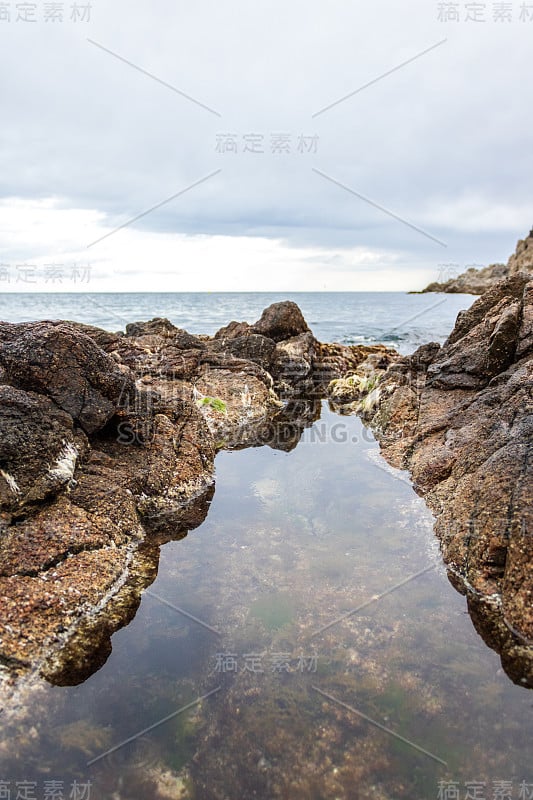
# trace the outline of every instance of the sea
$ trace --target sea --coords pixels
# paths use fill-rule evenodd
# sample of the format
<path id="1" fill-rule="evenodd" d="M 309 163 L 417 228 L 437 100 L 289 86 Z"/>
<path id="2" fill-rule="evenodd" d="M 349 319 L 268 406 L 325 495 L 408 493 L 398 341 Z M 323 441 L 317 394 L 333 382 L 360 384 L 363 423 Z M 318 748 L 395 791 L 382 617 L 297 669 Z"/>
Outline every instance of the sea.
<path id="1" fill-rule="evenodd" d="M 458 313 L 471 305 L 475 298 L 469 295 L 437 294 L 412 294 L 392 292 L 275 293 L 6 293 L 0 294 L 0 320 L 12 322 L 65 319 L 95 325 L 111 331 L 124 330 L 126 324 L 164 316 L 179 327 L 196 334 L 212 334 L 232 320 L 254 322 L 259 318 L 264 308 L 275 302 L 291 300 L 298 304 L 315 335 L 320 341 L 353 344 L 385 343 L 405 354 L 430 341 L 443 342 L 452 330 Z"/>

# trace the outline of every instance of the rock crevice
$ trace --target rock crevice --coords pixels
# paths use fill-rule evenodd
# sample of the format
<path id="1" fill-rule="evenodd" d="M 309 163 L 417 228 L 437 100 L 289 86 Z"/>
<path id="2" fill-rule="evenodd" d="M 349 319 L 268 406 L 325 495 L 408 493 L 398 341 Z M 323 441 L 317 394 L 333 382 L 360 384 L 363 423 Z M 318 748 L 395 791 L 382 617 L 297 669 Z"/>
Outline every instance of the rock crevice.
<path id="1" fill-rule="evenodd" d="M 444 346 L 426 345 L 410 356 L 400 359 L 381 375 L 373 396 L 360 390 L 343 398 L 345 409 L 359 412 L 378 436 L 384 457 L 395 467 L 410 471 L 414 485 L 436 515 L 436 529 L 454 586 L 477 597 L 476 620 L 481 629 L 483 602 L 489 617 L 489 606 L 497 610 L 490 624 L 492 642 L 496 636 L 505 665 L 513 676 L 533 686 L 531 650 L 533 643 L 533 470 L 531 457 L 533 445 L 533 345 L 530 328 L 533 317 L 533 282 L 527 273 L 519 273 L 497 284 L 458 318 L 456 326 Z M 329 392 L 334 400 L 340 382 L 334 382 Z"/>

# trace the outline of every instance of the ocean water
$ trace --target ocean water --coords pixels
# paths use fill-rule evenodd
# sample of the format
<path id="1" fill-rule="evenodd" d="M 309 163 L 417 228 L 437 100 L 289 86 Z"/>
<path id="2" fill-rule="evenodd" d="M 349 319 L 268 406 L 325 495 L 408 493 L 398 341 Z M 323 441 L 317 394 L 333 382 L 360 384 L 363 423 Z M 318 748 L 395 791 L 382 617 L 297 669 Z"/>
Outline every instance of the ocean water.
<path id="1" fill-rule="evenodd" d="M 153 542 L 144 554 L 149 578 L 138 609 L 111 639 L 112 649 L 78 679 L 39 679 L 28 695 L 0 702 L 0 798 L 103 800 L 441 800 L 525 800 L 533 795 L 532 693 L 508 679 L 497 656 L 476 633 L 463 598 L 448 582 L 432 527 L 433 518 L 405 475 L 387 468 L 376 442 L 357 417 L 340 417 L 320 403 L 297 447 L 289 452 L 265 447 L 218 454 L 215 493 L 200 527 L 165 543 Z M 407 351 L 424 341 L 445 339 L 457 314 L 472 298 L 453 296 L 434 308 L 440 296 L 294 294 L 315 333 L 324 340 L 390 342 Z M 212 332 L 233 318 L 253 320 L 277 295 L 12 296 L 2 298 L 1 316 L 8 319 L 75 318 L 115 330 L 123 322 L 161 315 L 194 332 Z"/>
<path id="2" fill-rule="evenodd" d="M 0 294 L 0 319 L 12 322 L 30 321 L 40 319 L 67 319 L 96 325 L 111 331 L 123 330 L 127 323 L 150 319 L 156 316 L 166 317 L 178 326 L 192 333 L 212 334 L 232 320 L 254 322 L 269 304 L 286 299 L 293 300 L 300 306 L 309 325 L 320 341 L 353 344 L 385 343 L 407 354 L 428 341 L 443 342 L 452 329 L 458 312 L 469 307 L 475 298 L 468 295 L 412 295 L 400 293 L 302 293 L 289 294 L 257 293 L 130 293 L 117 294 L 89 293 L 25 294 L 7 293 Z"/>

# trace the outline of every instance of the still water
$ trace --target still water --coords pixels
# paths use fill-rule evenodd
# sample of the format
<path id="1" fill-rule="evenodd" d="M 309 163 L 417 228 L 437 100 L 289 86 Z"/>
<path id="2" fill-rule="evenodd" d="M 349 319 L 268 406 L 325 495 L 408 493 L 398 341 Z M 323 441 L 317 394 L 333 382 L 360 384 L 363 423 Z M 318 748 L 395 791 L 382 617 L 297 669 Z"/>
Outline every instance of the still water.
<path id="1" fill-rule="evenodd" d="M 525 800 L 533 795 L 533 695 L 506 678 L 497 655 L 476 635 L 463 598 L 451 587 L 441 563 L 430 514 L 403 474 L 391 471 L 379 457 L 377 444 L 356 417 L 337 417 L 324 404 L 321 419 L 305 432 L 298 447 L 288 453 L 264 447 L 218 454 L 216 490 L 205 522 L 185 538 L 162 545 L 157 578 L 145 593 L 134 620 L 112 637 L 113 651 L 105 664 L 82 684 L 74 687 L 37 686 L 24 724 L 4 727 L 0 780 L 10 781 L 11 798 L 59 799 L 76 789 L 78 800 L 176 798 L 200 800 L 314 800 L 464 798 Z M 17 794 L 16 781 L 31 783 L 34 794 Z M 56 781 L 65 795 L 44 792 Z"/>

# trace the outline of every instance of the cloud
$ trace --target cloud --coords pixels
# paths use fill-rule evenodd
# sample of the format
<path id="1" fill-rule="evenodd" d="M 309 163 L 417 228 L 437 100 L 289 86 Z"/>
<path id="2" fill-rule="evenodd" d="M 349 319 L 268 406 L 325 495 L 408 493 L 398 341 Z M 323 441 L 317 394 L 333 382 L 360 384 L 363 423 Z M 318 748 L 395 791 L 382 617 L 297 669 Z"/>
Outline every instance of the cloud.
<path id="1" fill-rule="evenodd" d="M 389 0 L 363 5 L 342 1 L 333 8 L 317 2 L 249 4 L 239 0 L 230 8 L 210 0 L 187 6 L 163 0 L 154 7 L 119 0 L 110 6 L 94 0 L 91 23 L 0 23 L 0 57 L 3 69 L 0 174 L 2 217 L 7 223 L 0 245 L 3 260 L 89 258 L 115 274 L 144 257 L 134 285 L 150 289 L 148 275 L 167 270 L 172 259 L 194 263 L 194 275 L 185 282 L 195 288 L 210 284 L 231 289 L 246 273 L 249 289 L 271 285 L 273 275 L 284 285 L 341 289 L 360 284 L 366 262 L 392 278 L 394 287 L 417 288 L 445 260 L 485 263 L 505 260 L 532 222 L 530 179 L 533 157 L 527 137 L 533 126 L 533 109 L 524 96 L 523 65 L 528 62 L 531 30 L 525 23 L 443 24 L 437 21 L 438 4 L 421 0 L 394 4 Z M 182 195 L 137 220 L 130 230 L 117 233 L 108 249 L 85 252 L 87 244 L 181 191 Z M 388 72 L 392 73 L 316 118 L 312 114 Z M 448 244 L 446 251 L 397 219 L 379 210 L 377 205 Z M 374 202 L 374 206 L 320 177 L 315 168 Z M 263 153 L 244 152 L 248 134 L 262 137 Z M 221 136 L 233 135 L 239 152 L 220 152 Z M 277 135 L 288 135 L 291 151 L 271 152 Z M 297 148 L 302 137 L 316 137 L 316 152 Z M 176 89 L 163 85 L 120 59 L 126 59 Z M 447 38 L 446 42 L 395 71 L 398 66 Z M 203 264 L 190 253 L 211 258 Z M 197 183 L 219 169 L 214 178 Z"/>

